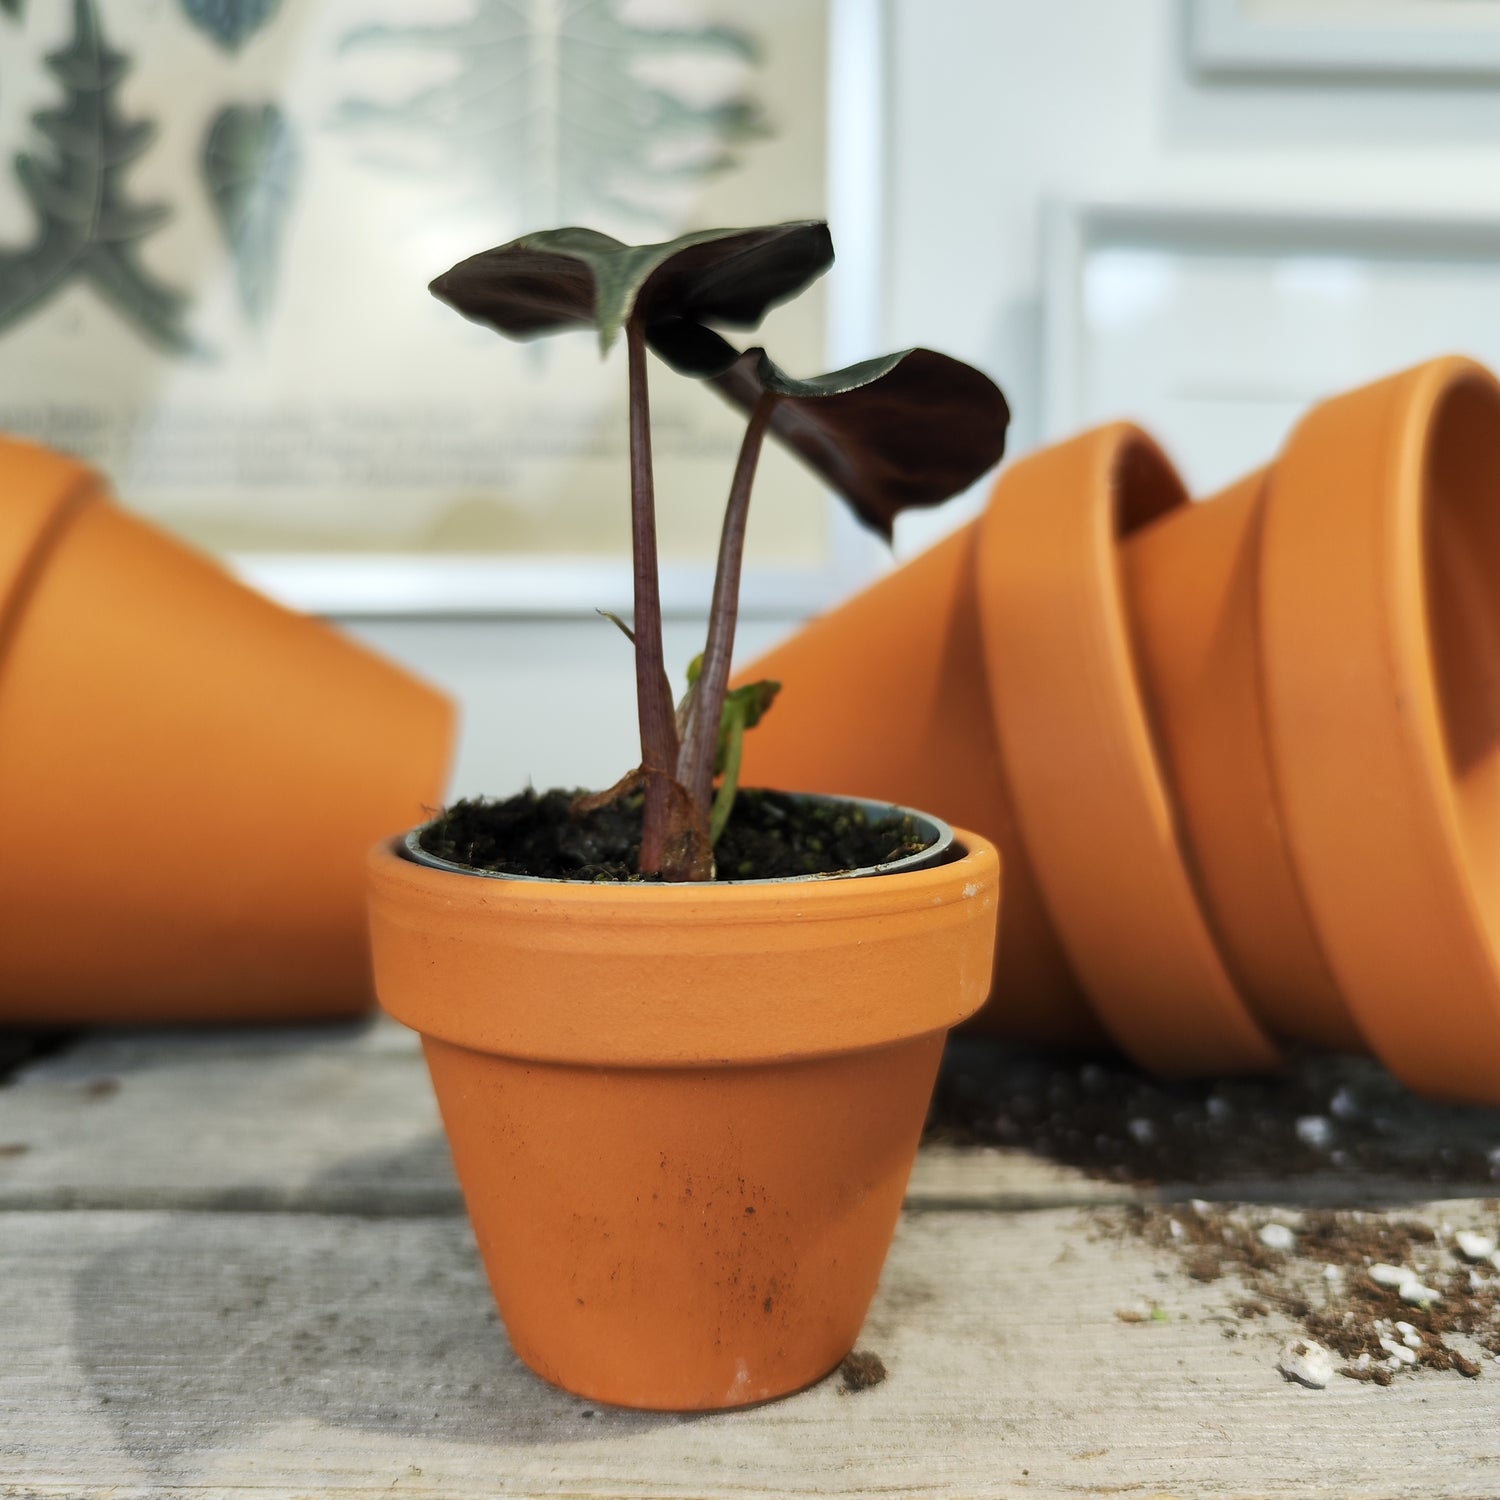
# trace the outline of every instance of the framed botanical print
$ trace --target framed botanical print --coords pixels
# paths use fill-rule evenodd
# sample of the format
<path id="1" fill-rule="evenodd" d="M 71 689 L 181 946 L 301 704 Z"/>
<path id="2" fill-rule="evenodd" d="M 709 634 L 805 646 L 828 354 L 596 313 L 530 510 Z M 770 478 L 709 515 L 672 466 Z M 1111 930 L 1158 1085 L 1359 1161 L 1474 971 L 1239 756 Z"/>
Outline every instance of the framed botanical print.
<path id="1" fill-rule="evenodd" d="M 839 93 L 878 110 L 867 79 L 836 80 L 830 34 L 840 27 L 878 75 L 880 16 L 871 0 L 7 0 L 0 3 L 0 426 L 100 465 L 130 507 L 232 560 L 253 579 L 305 607 L 337 612 L 615 609 L 628 589 L 623 355 L 604 362 L 586 335 L 517 349 L 462 321 L 427 295 L 427 281 L 458 259 L 531 230 L 578 222 L 642 243 L 703 226 L 825 216 L 841 151 L 852 181 L 877 181 L 855 158 L 878 150 L 879 119 L 833 124 Z M 695 596 L 709 569 L 740 423 L 708 390 L 673 378 L 653 387 L 665 600 Z M 767 456 L 748 547 L 747 605 L 797 609 L 820 602 L 862 558 L 815 481 L 781 454 Z M 849 298 L 833 338 L 822 288 L 770 316 L 762 335 L 783 365 L 811 374 L 841 350 L 868 354 Z M 835 275 L 860 286 L 862 235 Z M 868 202 L 850 216 L 855 233 L 879 217 Z"/>

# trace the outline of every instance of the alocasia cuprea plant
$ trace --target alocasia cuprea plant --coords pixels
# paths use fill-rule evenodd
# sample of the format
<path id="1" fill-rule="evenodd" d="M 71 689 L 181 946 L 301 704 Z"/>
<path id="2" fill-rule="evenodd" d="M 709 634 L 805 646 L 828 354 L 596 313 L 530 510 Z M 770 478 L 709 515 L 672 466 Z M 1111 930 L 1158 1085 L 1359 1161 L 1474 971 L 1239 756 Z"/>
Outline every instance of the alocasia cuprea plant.
<path id="1" fill-rule="evenodd" d="M 768 684 L 728 692 L 747 514 L 758 458 L 767 433 L 773 433 L 842 496 L 862 522 L 889 540 L 895 515 L 909 507 L 936 504 L 969 485 L 1001 458 L 1009 414 L 999 387 L 970 365 L 927 349 L 910 349 L 805 380 L 786 375 L 760 348 L 739 351 L 713 327 L 754 328 L 770 308 L 798 294 L 833 263 L 827 224 L 802 221 L 754 228 L 698 231 L 661 244 L 631 246 L 589 229 L 567 228 L 533 234 L 462 261 L 432 282 L 432 292 L 468 317 L 516 340 L 574 328 L 593 328 L 606 354 L 622 331 L 627 346 L 634 603 L 633 639 L 642 759 L 622 785 L 641 786 L 644 800 L 639 872 L 675 881 L 713 878 L 713 846 L 737 784 L 740 736 L 769 705 Z M 683 375 L 707 381 L 749 416 L 726 505 L 705 647 L 682 705 L 674 705 L 663 656 L 647 371 L 648 349 Z M 722 769 L 726 784 L 716 806 L 714 779 Z"/>

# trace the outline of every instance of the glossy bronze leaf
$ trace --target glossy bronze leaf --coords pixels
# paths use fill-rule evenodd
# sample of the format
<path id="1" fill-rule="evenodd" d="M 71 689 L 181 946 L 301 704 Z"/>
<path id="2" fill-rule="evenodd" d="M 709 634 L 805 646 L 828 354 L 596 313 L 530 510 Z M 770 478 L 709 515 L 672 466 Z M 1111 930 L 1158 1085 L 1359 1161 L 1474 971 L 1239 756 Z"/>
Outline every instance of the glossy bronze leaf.
<path id="1" fill-rule="evenodd" d="M 656 352 L 677 371 L 708 381 L 738 408 L 749 412 L 768 391 L 779 398 L 770 419 L 770 430 L 846 500 L 865 524 L 889 540 L 895 516 L 905 509 L 935 505 L 968 487 L 1002 457 L 1010 411 L 1000 390 L 985 374 L 957 359 L 921 347 L 874 359 L 804 381 L 787 375 L 758 347 L 741 354 L 711 330 L 680 321 L 653 327 L 648 335 Z"/>
<path id="2" fill-rule="evenodd" d="M 432 282 L 431 291 L 467 317 L 513 338 L 526 339 L 574 327 L 595 327 L 606 351 L 629 319 L 638 313 L 647 328 L 656 323 L 720 323 L 735 327 L 754 327 L 771 307 L 797 294 L 832 264 L 833 252 L 826 224 L 817 220 L 754 228 L 697 231 L 662 244 L 630 246 L 589 228 L 567 228 L 534 234 L 465 259 Z"/>

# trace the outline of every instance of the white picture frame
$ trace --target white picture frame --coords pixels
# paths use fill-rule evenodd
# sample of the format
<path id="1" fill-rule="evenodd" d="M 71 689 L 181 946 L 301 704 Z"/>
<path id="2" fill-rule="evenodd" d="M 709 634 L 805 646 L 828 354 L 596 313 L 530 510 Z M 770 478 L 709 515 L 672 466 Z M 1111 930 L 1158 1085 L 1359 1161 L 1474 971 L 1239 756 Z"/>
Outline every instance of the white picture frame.
<path id="1" fill-rule="evenodd" d="M 1416 78 L 1486 80 L 1500 78 L 1500 8 L 1484 0 L 1183 0 L 1188 58 L 1195 72 L 1209 78 L 1235 79 L 1317 77 Z"/>
<path id="2" fill-rule="evenodd" d="M 1295 419 L 1314 401 L 1429 357 L 1459 352 L 1500 367 L 1500 218 L 1308 213 L 1258 205 L 1095 202 L 1049 204 L 1044 220 L 1043 432 L 1049 441 L 1105 420 L 1135 419 L 1160 438 L 1197 494 L 1207 493 L 1272 457 Z"/>

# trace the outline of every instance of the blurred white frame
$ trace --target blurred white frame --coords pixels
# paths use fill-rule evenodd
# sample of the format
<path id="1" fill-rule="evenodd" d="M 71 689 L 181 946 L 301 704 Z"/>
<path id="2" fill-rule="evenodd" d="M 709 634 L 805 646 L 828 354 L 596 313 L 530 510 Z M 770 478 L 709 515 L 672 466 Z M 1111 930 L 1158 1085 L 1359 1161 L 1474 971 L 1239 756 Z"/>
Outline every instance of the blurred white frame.
<path id="1" fill-rule="evenodd" d="M 1457 351 L 1500 366 L 1500 219 L 1303 213 L 1264 207 L 1098 203 L 1050 205 L 1045 218 L 1043 421 L 1047 440 L 1116 416 L 1142 421 L 1162 438 L 1196 492 L 1203 493 L 1270 458 L 1298 414 L 1312 401 L 1426 358 Z"/>
<path id="2" fill-rule="evenodd" d="M 1462 77 L 1477 80 L 1500 78 L 1500 7 L 1491 0 L 1183 0 L 1189 59 L 1197 72 L 1210 76 L 1275 76 Z"/>
<path id="3" fill-rule="evenodd" d="M 232 555 L 227 562 L 248 583 L 299 610 L 341 618 L 421 617 L 569 617 L 605 610 L 628 615 L 632 607 L 632 571 L 628 559 L 602 560 L 567 556 L 369 555 L 257 553 Z M 884 194 L 887 120 L 888 0 L 829 0 L 828 216 L 838 235 L 838 273 L 828 284 L 828 356 L 831 369 L 880 352 L 887 207 Z M 886 557 L 885 550 L 832 494 L 826 494 L 826 561 L 817 567 L 745 565 L 741 590 L 741 617 L 799 618 L 830 606 L 876 575 Z M 706 615 L 712 588 L 712 564 L 662 564 L 660 577 L 663 614 L 677 617 Z"/>

